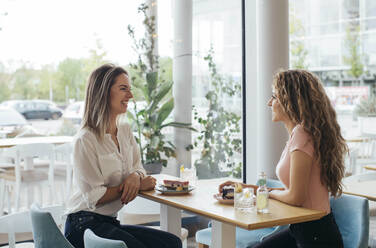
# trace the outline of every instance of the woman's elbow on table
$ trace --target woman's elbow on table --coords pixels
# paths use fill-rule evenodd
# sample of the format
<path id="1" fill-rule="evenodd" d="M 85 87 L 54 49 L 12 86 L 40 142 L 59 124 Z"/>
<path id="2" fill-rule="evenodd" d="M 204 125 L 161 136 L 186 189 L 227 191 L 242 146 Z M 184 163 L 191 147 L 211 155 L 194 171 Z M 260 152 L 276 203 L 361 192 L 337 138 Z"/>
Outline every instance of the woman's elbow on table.
<path id="1" fill-rule="evenodd" d="M 303 205 L 305 198 L 305 194 L 300 194 L 297 192 L 293 192 L 290 190 L 287 189 L 282 191 L 278 190 L 274 190 L 270 192 L 270 197 L 275 199 L 286 203 L 290 205 L 301 207 Z"/>
<path id="2" fill-rule="evenodd" d="M 305 200 L 305 193 L 304 195 L 302 194 L 292 194 L 291 199 L 291 205 L 297 206 L 300 207 L 302 206 Z"/>

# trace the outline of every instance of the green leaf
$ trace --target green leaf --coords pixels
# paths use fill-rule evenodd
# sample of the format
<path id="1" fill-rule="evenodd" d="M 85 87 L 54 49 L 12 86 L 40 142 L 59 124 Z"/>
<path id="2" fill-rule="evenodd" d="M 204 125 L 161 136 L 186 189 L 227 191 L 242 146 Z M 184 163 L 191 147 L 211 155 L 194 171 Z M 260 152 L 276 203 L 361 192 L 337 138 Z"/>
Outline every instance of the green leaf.
<path id="1" fill-rule="evenodd" d="M 150 108 L 147 110 L 150 112 L 152 112 L 157 108 L 161 101 L 172 88 L 172 82 L 164 82 L 159 88 L 155 95 L 155 96 L 152 97 L 152 102 Z"/>
<path id="2" fill-rule="evenodd" d="M 155 90 L 157 86 L 158 74 L 157 72 L 151 72 L 146 74 L 146 79 L 148 91 L 148 96 L 150 96 L 154 90 Z"/>
<path id="3" fill-rule="evenodd" d="M 174 99 L 172 98 L 162 106 L 157 113 L 158 113 L 158 117 L 156 123 L 156 124 L 159 128 L 162 124 L 170 114 L 172 111 L 174 107 Z"/>
<path id="4" fill-rule="evenodd" d="M 183 128 L 188 129 L 192 131 L 198 132 L 198 130 L 197 130 L 191 126 L 191 123 L 186 123 L 174 122 L 171 122 L 167 123 L 163 125 L 161 125 L 161 129 L 165 127 L 170 126 L 178 128 Z"/>

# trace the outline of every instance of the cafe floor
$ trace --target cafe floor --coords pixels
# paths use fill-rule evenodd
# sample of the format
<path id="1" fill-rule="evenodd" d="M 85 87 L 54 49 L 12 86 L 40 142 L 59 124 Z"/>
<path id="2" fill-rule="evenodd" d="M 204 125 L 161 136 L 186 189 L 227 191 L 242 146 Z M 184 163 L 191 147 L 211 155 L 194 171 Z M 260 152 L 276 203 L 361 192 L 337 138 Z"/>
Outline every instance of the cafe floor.
<path id="1" fill-rule="evenodd" d="M 376 248 L 376 216 L 371 216 L 370 221 L 370 237 L 374 237 L 372 238 L 374 239 L 370 238 L 369 247 L 372 248 Z M 197 248 L 197 244 L 195 240 L 195 237 L 188 237 L 187 248 Z M 28 243 L 30 244 L 23 243 L 25 244 L 21 244 L 17 245 L 17 247 L 22 248 L 32 248 L 34 247 L 33 244 Z M 7 241 L 7 236 L 1 234 L 0 237 L 0 244 L 2 244 L 6 243 Z M 24 237 L 30 238 L 31 236 L 32 235 L 27 235 Z M 4 248 L 9 246 L 2 246 L 0 245 L 0 247 Z"/>
<path id="2" fill-rule="evenodd" d="M 376 248 L 376 202 L 374 202 L 370 201 L 370 234 L 369 247 L 372 248 Z M 197 230 L 201 228 L 205 228 L 207 225 L 207 220 L 198 219 L 198 223 L 191 223 L 190 225 L 186 227 L 189 231 L 189 236 L 187 242 L 187 248 L 196 248 L 197 244 L 195 240 L 194 234 Z M 32 237 L 31 233 L 29 234 L 21 234 L 21 236 L 17 235 L 15 240 L 28 240 L 32 239 Z M 1 245 L 7 242 L 7 235 L 1 234 L 0 235 L 0 246 L 1 248 L 5 247 L 9 247 L 7 246 Z M 17 245 L 17 247 L 22 248 L 34 248 L 33 244 L 28 243 L 28 244 L 25 243 Z M 128 223 L 131 224 L 133 223 Z"/>

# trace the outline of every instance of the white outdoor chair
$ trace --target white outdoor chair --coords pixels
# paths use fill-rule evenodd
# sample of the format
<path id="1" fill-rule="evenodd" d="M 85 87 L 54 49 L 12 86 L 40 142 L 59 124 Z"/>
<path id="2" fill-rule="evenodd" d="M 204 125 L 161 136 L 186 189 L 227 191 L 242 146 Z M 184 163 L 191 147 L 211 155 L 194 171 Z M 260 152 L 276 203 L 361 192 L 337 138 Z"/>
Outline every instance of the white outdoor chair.
<path id="1" fill-rule="evenodd" d="M 358 149 L 356 148 L 350 148 L 349 152 L 350 153 L 346 155 L 345 160 L 345 176 L 349 176 L 357 174 L 356 173 L 357 165 Z"/>
<path id="2" fill-rule="evenodd" d="M 343 177 L 343 182 L 346 183 L 356 183 L 365 181 L 369 181 L 376 180 L 376 172 L 373 172 L 369 173 L 364 173 L 351 176 L 344 178 Z"/>
<path id="3" fill-rule="evenodd" d="M 0 216 L 0 234 L 8 234 L 8 238 L 9 248 L 15 248 L 16 238 L 15 233 L 32 233 L 32 228 L 30 216 L 30 212 L 27 211 L 20 212 L 11 214 L 3 216 Z M 51 213 L 53 218 L 58 226 L 64 225 L 62 216 L 64 209 L 62 206 L 51 206 L 43 209 L 43 210 Z M 24 244 L 30 246 L 30 243 L 26 243 Z"/>
<path id="4" fill-rule="evenodd" d="M 67 201 L 71 194 L 73 185 L 72 178 L 73 180 L 73 150 L 72 143 L 65 143 L 65 144 L 54 146 L 55 154 L 54 173 L 55 181 L 63 182 L 64 186 L 64 190 L 63 195 L 64 195 L 63 200 L 64 204 Z"/>
<path id="5" fill-rule="evenodd" d="M 360 167 L 360 172 L 364 172 L 363 167 L 365 166 L 369 166 L 376 165 L 376 137 L 373 136 L 375 135 L 366 135 L 368 136 L 364 136 L 363 140 L 358 146 L 358 154 L 356 163 L 358 168 Z"/>
<path id="6" fill-rule="evenodd" d="M 34 199 L 34 187 L 38 187 L 40 202 L 43 203 L 43 195 L 42 184 L 47 185 L 49 190 L 49 200 L 51 204 L 53 201 L 53 197 L 54 179 L 53 175 L 54 165 L 54 152 L 53 145 L 49 144 L 40 144 L 19 145 L 6 149 L 5 154 L 14 159 L 15 163 L 13 168 L 0 173 L 0 215 L 3 215 L 4 205 L 4 198 L 7 194 L 8 206 L 8 213 L 13 212 L 11 206 L 10 200 L 12 192 L 14 197 L 14 211 L 18 213 L 20 205 L 21 193 L 22 189 L 27 189 L 27 194 L 25 194 L 27 201 L 27 208 L 29 208 Z M 35 157 L 48 157 L 50 162 L 47 172 L 39 169 L 33 167 L 33 161 Z M 23 159 L 24 163 L 20 164 Z"/>

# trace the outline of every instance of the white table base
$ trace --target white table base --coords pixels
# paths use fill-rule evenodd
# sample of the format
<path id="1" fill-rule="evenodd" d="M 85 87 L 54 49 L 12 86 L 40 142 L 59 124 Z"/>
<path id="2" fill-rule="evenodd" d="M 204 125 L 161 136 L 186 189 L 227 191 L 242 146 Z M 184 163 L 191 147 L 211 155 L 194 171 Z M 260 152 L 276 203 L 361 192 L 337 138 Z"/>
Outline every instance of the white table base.
<path id="1" fill-rule="evenodd" d="M 160 213 L 161 215 L 160 220 L 161 230 L 169 232 L 179 237 L 180 239 L 181 235 L 181 210 L 164 204 L 160 204 Z"/>
<path id="2" fill-rule="evenodd" d="M 232 225 L 224 223 L 214 220 L 212 220 L 212 234 L 211 247 L 220 248 L 236 248 L 236 227 Z"/>

